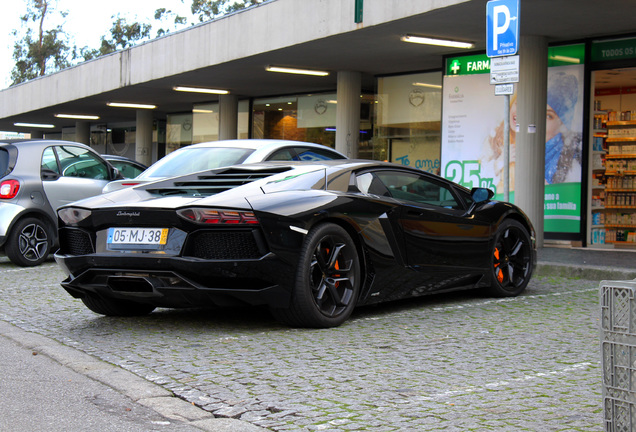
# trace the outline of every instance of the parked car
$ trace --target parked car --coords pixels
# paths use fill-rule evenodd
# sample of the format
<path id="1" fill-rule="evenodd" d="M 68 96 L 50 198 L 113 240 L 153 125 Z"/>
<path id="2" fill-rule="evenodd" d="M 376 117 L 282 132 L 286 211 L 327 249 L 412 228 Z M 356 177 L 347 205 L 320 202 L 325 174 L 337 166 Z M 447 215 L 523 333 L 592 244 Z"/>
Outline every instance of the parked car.
<path id="1" fill-rule="evenodd" d="M 15 264 L 21 266 L 35 266 L 43 262 L 57 243 L 57 220 L 56 209 L 61 205 L 101 193 L 104 186 L 109 182 L 121 178 L 119 172 L 88 146 L 72 142 L 36 139 L 0 141 L 0 250 Z"/>
<path id="2" fill-rule="evenodd" d="M 292 326 L 330 327 L 342 324 L 356 306 L 458 289 L 482 288 L 496 296 L 516 296 L 526 288 L 536 262 L 535 232 L 525 213 L 510 203 L 491 201 L 494 192 L 480 188 L 469 190 L 433 174 L 395 164 L 371 161 L 342 160 L 305 163 L 292 162 L 237 165 L 168 179 L 124 189 L 64 206 L 58 211 L 60 248 L 54 257 L 68 276 L 61 285 L 97 314 L 130 316 L 149 313 L 157 307 L 178 308 L 250 304 L 267 306 L 276 318 Z"/>
<path id="3" fill-rule="evenodd" d="M 148 168 L 147 166 L 137 161 L 123 156 L 106 154 L 102 154 L 102 157 L 118 170 L 121 175 L 124 179 L 128 179 L 136 177 Z"/>
<path id="4" fill-rule="evenodd" d="M 104 193 L 135 185 L 175 176 L 237 164 L 252 163 L 271 160 L 294 161 L 311 161 L 337 159 L 346 159 L 346 156 L 324 145 L 312 143 L 287 140 L 263 139 L 241 139 L 239 140 L 226 140 L 189 145 L 170 153 L 152 165 L 145 171 L 133 179 L 122 180 L 109 183 L 104 189 Z"/>

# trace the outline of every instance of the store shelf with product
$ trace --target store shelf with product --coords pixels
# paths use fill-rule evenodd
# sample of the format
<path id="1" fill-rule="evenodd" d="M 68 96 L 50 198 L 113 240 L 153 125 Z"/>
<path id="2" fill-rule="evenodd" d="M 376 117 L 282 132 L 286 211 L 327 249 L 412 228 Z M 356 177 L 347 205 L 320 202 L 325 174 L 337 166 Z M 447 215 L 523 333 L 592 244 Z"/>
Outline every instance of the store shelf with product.
<path id="1" fill-rule="evenodd" d="M 617 112 L 609 109 L 606 113 L 595 114 L 593 129 L 591 156 L 591 225 L 590 240 L 592 245 L 612 245 L 616 247 L 636 248 L 636 120 L 630 120 L 636 115 L 636 111 Z"/>

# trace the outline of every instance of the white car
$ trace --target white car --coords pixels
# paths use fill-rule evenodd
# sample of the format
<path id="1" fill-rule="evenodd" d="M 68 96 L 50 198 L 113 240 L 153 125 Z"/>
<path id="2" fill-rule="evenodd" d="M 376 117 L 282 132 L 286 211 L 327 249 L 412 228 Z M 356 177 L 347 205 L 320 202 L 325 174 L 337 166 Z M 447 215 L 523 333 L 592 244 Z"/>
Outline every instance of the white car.
<path id="1" fill-rule="evenodd" d="M 187 146 L 179 149 L 167 155 L 149 167 L 137 177 L 130 179 L 117 180 L 109 183 L 103 188 L 103 194 L 127 187 L 200 171 L 209 170 L 231 165 L 267 161 L 314 161 L 338 159 L 347 159 L 347 157 L 331 148 L 320 144 L 296 141 L 267 139 L 242 139 L 240 140 L 227 140 L 201 143 Z"/>

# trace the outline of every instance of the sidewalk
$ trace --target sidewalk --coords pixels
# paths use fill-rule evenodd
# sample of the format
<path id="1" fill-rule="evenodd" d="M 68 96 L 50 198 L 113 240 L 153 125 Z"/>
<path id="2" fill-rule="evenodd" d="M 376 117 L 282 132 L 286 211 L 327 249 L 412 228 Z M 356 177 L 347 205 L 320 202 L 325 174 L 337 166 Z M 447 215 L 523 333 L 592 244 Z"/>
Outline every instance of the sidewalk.
<path id="1" fill-rule="evenodd" d="M 545 247 L 538 249 L 536 275 L 574 277 L 592 280 L 631 280 L 636 279 L 636 250 L 606 250 L 587 248 L 574 248 Z"/>
<path id="2" fill-rule="evenodd" d="M 210 413 L 176 397 L 170 392 L 161 387 L 120 368 L 43 336 L 25 331 L 0 320 L 0 368 L 2 372 L 0 385 L 0 431 L 28 431 L 45 430 L 51 432 L 86 431 L 117 432 L 121 431 L 136 432 L 193 432 L 197 431 L 218 432 L 257 432 L 265 430 L 246 422 L 228 418 L 216 418 Z"/>

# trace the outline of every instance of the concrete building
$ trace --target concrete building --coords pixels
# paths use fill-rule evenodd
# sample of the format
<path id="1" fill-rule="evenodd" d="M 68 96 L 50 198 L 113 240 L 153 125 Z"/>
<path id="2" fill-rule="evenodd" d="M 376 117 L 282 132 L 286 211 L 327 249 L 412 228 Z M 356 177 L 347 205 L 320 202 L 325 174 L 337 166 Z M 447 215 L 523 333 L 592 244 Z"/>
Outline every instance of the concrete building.
<path id="1" fill-rule="evenodd" d="M 485 156 L 473 157 L 470 151 L 494 140 L 478 128 L 502 117 L 505 103 L 491 101 L 492 86 L 481 78 L 460 79 L 448 68 L 486 56 L 486 0 L 270 0 L 261 5 L 0 91 L 0 129 L 86 142 L 99 151 L 125 155 L 149 164 L 178 147 L 202 141 L 237 138 L 289 138 L 323 143 L 354 157 L 380 159 L 418 166 L 469 186 L 490 185 L 501 196 L 500 154 L 490 169 Z M 608 154 L 610 143 L 601 135 L 631 133 L 630 125 L 609 125 L 611 115 L 624 117 L 636 109 L 627 103 L 636 74 L 636 52 L 634 48 L 636 3 L 619 0 L 520 0 L 519 83 L 515 85 L 511 170 L 515 202 L 527 212 L 537 228 L 539 238 L 571 244 L 614 248 L 636 246 L 636 192 L 629 170 L 631 159 L 616 159 L 623 187 L 607 187 L 609 177 L 614 182 L 606 156 L 599 160 L 605 172 L 594 171 L 596 138 L 601 138 L 601 150 Z M 578 60 L 578 98 L 553 98 L 563 114 L 568 103 L 577 107 L 573 118 L 569 111 L 566 123 L 580 127 L 579 144 L 568 157 L 578 163 L 578 178 L 553 180 L 552 173 L 566 154 L 565 131 L 561 131 L 557 157 L 546 151 L 546 115 L 550 115 L 549 67 L 566 65 L 574 58 Z M 470 43 L 468 48 L 407 43 L 406 35 L 431 37 Z M 576 58 L 550 52 L 573 46 L 582 53 Z M 301 69 L 319 74 L 278 73 L 271 67 Z M 480 72 L 489 74 L 488 57 L 474 62 L 485 66 Z M 549 197 L 564 197 L 563 186 L 573 198 L 544 201 Z M 617 106 L 601 107 L 601 102 L 612 103 L 618 96 Z"/>

